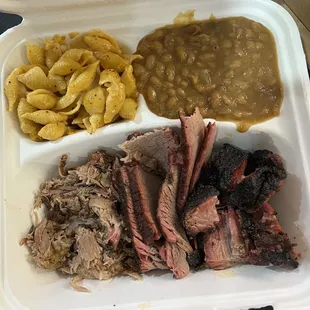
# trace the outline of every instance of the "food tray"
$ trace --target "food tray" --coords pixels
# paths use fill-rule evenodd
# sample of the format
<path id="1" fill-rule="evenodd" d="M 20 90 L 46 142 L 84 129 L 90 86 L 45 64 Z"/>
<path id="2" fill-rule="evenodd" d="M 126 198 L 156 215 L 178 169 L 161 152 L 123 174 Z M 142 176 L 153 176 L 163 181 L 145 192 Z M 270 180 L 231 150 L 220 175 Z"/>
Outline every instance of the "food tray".
<path id="1" fill-rule="evenodd" d="M 310 304 L 310 255 L 309 251 L 310 235 L 310 167 L 309 163 L 310 153 L 310 117 L 309 112 L 310 88 L 305 59 L 297 27 L 290 15 L 281 7 L 268 0 L 245 1 L 239 0 L 148 1 L 126 1 L 102 4 L 90 2 L 76 1 L 67 7 L 61 7 L 61 1 L 54 1 L 50 9 L 35 11 L 39 1 L 27 1 L 27 5 L 6 0 L 3 9 L 23 15 L 24 19 L 22 24 L 8 31 L 0 37 L 1 101 L 1 146 L 0 161 L 1 165 L 0 246 L 0 305 L 7 309 L 163 309 L 226 309 L 245 309 L 267 305 L 273 305 L 275 309 L 303 309 Z M 271 204 L 278 212 L 280 222 L 292 241 L 298 243 L 297 250 L 301 252 L 300 267 L 292 272 L 269 268 L 244 266 L 218 272 L 208 270 L 193 274 L 182 280 L 174 280 L 171 274 L 152 273 L 144 277 L 144 281 L 134 281 L 127 277 L 116 278 L 112 282 L 94 281 L 85 281 L 85 285 L 91 290 L 92 294 L 78 293 L 70 288 L 69 279 L 52 271 L 40 270 L 29 262 L 27 248 L 18 245 L 20 239 L 31 226 L 30 211 L 34 193 L 41 182 L 53 176 L 60 155 L 67 153 L 72 165 L 82 162 L 89 153 L 100 148 L 115 150 L 128 134 L 139 129 L 145 130 L 165 126 L 179 126 L 179 121 L 157 117 L 148 110 L 143 98 L 139 99 L 140 106 L 135 121 L 113 124 L 100 129 L 93 135 L 83 132 L 66 137 L 56 142 L 34 143 L 20 134 L 16 120 L 6 109 L 3 88 L 4 79 L 12 69 L 25 61 L 25 42 L 38 40 L 50 35 L 100 28 L 112 34 L 128 51 L 133 52 L 139 40 L 154 28 L 170 23 L 177 14 L 188 9 L 196 9 L 196 19 L 207 19 L 212 12 L 217 17 L 244 16 L 262 23 L 271 30 L 275 38 L 278 52 L 281 77 L 284 85 L 284 99 L 280 117 L 252 127 L 245 134 L 238 133 L 233 123 L 218 122 L 218 143 L 228 142 L 248 150 L 267 148 L 283 156 L 288 173 L 288 177 L 284 188 L 272 199 Z"/>

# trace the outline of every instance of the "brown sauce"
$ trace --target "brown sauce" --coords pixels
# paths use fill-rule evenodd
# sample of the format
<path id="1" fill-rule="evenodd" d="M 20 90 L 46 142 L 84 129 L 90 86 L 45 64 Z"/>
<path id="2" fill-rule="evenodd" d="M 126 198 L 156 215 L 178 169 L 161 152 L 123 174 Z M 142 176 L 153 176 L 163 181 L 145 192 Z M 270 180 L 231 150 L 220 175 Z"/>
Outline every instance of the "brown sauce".
<path id="1" fill-rule="evenodd" d="M 204 118 L 211 118 L 223 121 L 232 121 L 236 123 L 239 131 L 244 132 L 252 125 L 265 121 L 279 115 L 283 97 L 282 85 L 279 73 L 275 41 L 272 34 L 265 26 L 244 17 L 231 17 L 233 18 L 212 19 L 204 21 L 196 21 L 186 25 L 171 25 L 158 29 L 143 38 L 138 44 L 137 53 L 142 55 L 143 59 L 134 62 L 134 73 L 137 80 L 138 89 L 143 95 L 150 110 L 157 115 L 173 119 L 178 117 L 180 111 L 190 116 L 198 106 Z"/>

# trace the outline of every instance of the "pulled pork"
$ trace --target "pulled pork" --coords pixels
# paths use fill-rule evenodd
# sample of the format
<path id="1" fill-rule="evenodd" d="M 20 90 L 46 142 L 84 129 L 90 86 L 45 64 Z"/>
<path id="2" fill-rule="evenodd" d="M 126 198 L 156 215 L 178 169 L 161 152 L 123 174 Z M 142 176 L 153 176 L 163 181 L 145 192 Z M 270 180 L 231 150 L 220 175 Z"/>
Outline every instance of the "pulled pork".
<path id="1" fill-rule="evenodd" d="M 66 165 L 67 156 L 61 158 L 59 166 L 59 176 L 42 184 L 35 200 L 34 209 L 40 208 L 43 203 L 46 209 L 46 217 L 38 224 L 34 224 L 29 233 L 21 240 L 29 249 L 33 260 L 40 267 L 46 269 L 56 269 L 66 274 L 75 275 L 78 280 L 86 278 L 106 280 L 120 274 L 126 274 L 136 276 L 137 267 L 136 258 L 129 235 L 117 207 L 116 199 L 112 190 L 111 181 L 111 175 L 114 158 L 103 152 L 98 152 L 89 156 L 88 162 L 81 166 L 67 170 Z"/>

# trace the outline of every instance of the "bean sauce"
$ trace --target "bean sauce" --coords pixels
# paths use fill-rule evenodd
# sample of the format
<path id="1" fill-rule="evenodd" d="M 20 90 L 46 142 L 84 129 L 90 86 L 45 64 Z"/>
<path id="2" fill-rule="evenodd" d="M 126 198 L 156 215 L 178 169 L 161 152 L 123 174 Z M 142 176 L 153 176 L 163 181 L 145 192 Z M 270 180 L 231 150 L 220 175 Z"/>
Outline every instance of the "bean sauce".
<path id="1" fill-rule="evenodd" d="M 239 131 L 245 132 L 251 125 L 265 121 L 279 115 L 283 97 L 282 85 L 279 72 L 275 41 L 271 32 L 261 24 L 243 17 L 231 17 L 233 18 L 211 19 L 204 21 L 196 21 L 186 25 L 169 25 L 156 30 L 143 38 L 138 44 L 137 53 L 142 55 L 143 59 L 134 61 L 134 72 L 137 82 L 139 92 L 143 94 L 148 106 L 152 112 L 158 115 L 173 119 L 178 118 L 180 112 L 190 115 L 198 107 L 204 118 L 212 118 L 218 120 L 236 122 Z"/>

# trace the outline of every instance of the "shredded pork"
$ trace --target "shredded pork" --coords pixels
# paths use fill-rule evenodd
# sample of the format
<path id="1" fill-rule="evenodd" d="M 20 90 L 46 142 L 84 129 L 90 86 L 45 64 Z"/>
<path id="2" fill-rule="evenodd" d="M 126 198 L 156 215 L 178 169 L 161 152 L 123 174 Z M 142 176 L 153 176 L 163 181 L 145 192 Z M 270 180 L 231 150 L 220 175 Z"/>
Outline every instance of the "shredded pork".
<path id="1" fill-rule="evenodd" d="M 111 178 L 112 166 L 115 159 L 101 151 L 91 155 L 87 163 L 76 168 L 67 170 L 66 165 L 67 156 L 62 156 L 59 166 L 59 177 L 43 183 L 36 197 L 34 208 L 40 208 L 43 203 L 46 209 L 46 216 L 38 225 L 34 225 L 29 233 L 23 238 L 22 243 L 29 247 L 32 259 L 40 267 L 46 269 L 56 269 L 66 274 L 75 275 L 71 282 L 72 287 L 81 291 L 88 291 L 79 284 L 82 279 L 95 279 L 106 280 L 121 274 L 125 274 L 137 276 L 137 270 L 135 260 L 135 254 L 131 244 L 131 240 L 125 227 L 122 217 L 118 211 L 117 201 L 112 191 Z"/>

